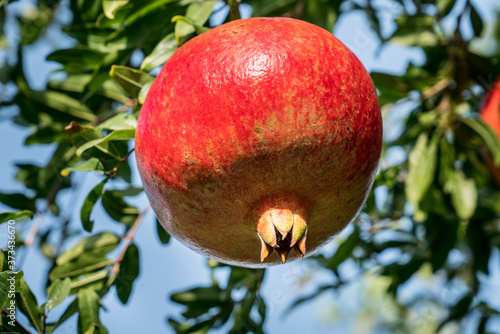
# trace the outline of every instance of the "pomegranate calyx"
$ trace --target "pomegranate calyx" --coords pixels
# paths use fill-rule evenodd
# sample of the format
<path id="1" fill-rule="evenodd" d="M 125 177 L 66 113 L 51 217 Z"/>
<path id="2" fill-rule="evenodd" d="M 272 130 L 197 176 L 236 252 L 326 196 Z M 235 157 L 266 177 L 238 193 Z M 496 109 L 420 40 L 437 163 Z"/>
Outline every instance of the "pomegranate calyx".
<path id="1" fill-rule="evenodd" d="M 261 262 L 271 255 L 273 248 L 278 255 L 283 263 L 285 263 L 292 248 L 297 255 L 302 258 L 306 252 L 305 244 L 307 228 L 307 224 L 304 218 L 300 214 L 289 209 L 281 209 L 271 208 L 263 213 L 260 217 L 257 224 L 257 229 L 261 242 Z"/>

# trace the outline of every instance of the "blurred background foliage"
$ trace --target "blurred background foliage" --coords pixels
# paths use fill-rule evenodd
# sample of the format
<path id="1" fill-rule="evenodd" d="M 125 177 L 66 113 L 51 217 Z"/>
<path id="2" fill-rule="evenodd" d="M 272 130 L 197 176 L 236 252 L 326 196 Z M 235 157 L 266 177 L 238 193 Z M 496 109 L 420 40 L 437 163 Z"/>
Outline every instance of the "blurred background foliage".
<path id="1" fill-rule="evenodd" d="M 188 0 L 130 0 L 18 1 L 0 0 L 0 45 L 5 54 L 0 65 L 0 115 L 2 122 L 11 122 L 31 130 L 23 144 L 27 146 L 49 145 L 54 148 L 44 166 L 16 161 L 16 178 L 25 191 L 14 193 L 0 192 L 0 201 L 8 210 L 0 214 L 4 226 L 12 218 L 25 233 L 17 233 L 16 251 L 19 255 L 31 248 L 50 261 L 50 273 L 38 276 L 46 288 L 45 298 L 37 300 L 20 270 L 17 274 L 16 301 L 24 320 L 9 324 L 5 307 L 10 303 L 6 290 L 9 274 L 6 249 L 0 255 L 1 330 L 24 333 L 51 333 L 72 316 L 78 314 L 78 333 L 108 333 L 100 318 L 103 297 L 110 293 L 126 304 L 139 274 L 141 245 L 132 239 L 148 209 L 135 207 L 129 200 L 143 191 L 132 182 L 134 136 L 137 117 L 149 87 L 162 64 L 186 41 L 222 22 L 239 18 L 244 9 L 253 16 L 288 16 L 308 21 L 331 31 L 346 13 L 361 11 L 382 45 L 395 44 L 420 50 L 426 55 L 422 65 L 410 64 L 403 74 L 372 72 L 387 126 L 395 126 L 385 138 L 382 162 L 372 192 L 363 211 L 332 254 L 319 253 L 305 260 L 317 269 L 328 274 L 330 282 L 290 304 L 290 310 L 332 290 L 341 293 L 342 289 L 354 285 L 361 289 L 361 312 L 373 316 L 361 318 L 361 323 L 377 322 L 359 332 L 370 331 L 409 333 L 456 332 L 472 321 L 473 332 L 486 333 L 500 313 L 480 292 L 493 264 L 490 258 L 500 245 L 500 190 L 484 164 L 485 154 L 500 164 L 500 144 L 493 130 L 480 120 L 478 111 L 500 73 L 500 23 L 486 23 L 473 0 L 276 0 L 210 1 Z M 208 260 L 212 284 L 170 294 L 171 301 L 184 306 L 184 312 L 170 318 L 165 326 L 178 333 L 202 333 L 218 328 L 235 333 L 263 333 L 266 329 L 266 296 L 260 293 L 265 271 L 230 267 Z M 32 86 L 25 73 L 25 57 L 31 45 L 44 36 L 67 41 L 65 48 L 56 48 L 46 59 L 59 65 L 43 88 Z M 81 191 L 76 180 L 86 172 L 102 175 L 83 202 L 70 201 L 70 209 L 80 211 L 79 229 L 74 228 L 60 198 Z M 90 233 L 99 222 L 92 213 L 95 206 L 102 206 L 110 218 L 123 226 L 121 235 L 108 231 Z M 435 286 L 434 293 L 415 291 L 410 297 L 402 295 L 402 286 L 424 277 Z M 349 261 L 355 274 L 346 278 L 338 268 Z M 48 320 L 50 312 L 60 304 L 65 307 L 53 322 Z M 159 241 L 169 244 L 169 235 L 158 227 Z M 330 317 L 347 317 L 346 310 L 338 307 Z M 218 270 L 231 270 L 224 280 L 219 279 Z M 403 104 L 406 112 L 398 112 Z"/>

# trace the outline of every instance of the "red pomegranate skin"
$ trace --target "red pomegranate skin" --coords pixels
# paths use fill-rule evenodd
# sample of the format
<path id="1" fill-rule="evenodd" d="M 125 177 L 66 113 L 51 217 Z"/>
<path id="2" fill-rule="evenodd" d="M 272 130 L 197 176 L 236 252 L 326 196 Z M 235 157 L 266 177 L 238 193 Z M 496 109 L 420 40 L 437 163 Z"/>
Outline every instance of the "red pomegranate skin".
<path id="1" fill-rule="evenodd" d="M 307 255 L 311 254 L 345 227 L 360 211 L 371 188 L 381 152 L 382 138 L 382 120 L 375 88 L 368 73 L 354 54 L 328 31 L 306 22 L 288 18 L 251 18 L 227 23 L 200 35 L 184 44 L 165 64 L 151 87 L 140 113 L 136 135 L 136 153 L 138 166 L 145 190 L 159 221 L 168 232 L 192 248 L 213 259 L 229 264 L 255 268 L 280 263 L 280 259 L 275 252 L 262 263 L 260 259 L 261 243 L 256 227 L 260 215 L 276 203 L 289 202 L 307 212 Z M 298 258 L 292 251 L 289 260 Z"/>
<path id="2" fill-rule="evenodd" d="M 490 126 L 494 130 L 500 140 L 500 79 L 494 85 L 492 90 L 485 101 L 481 110 L 481 116 L 482 120 Z M 484 154 L 484 158 L 487 166 L 493 178 L 499 187 L 500 185 L 500 166 L 495 166 L 494 162 L 492 158 L 489 154 Z"/>

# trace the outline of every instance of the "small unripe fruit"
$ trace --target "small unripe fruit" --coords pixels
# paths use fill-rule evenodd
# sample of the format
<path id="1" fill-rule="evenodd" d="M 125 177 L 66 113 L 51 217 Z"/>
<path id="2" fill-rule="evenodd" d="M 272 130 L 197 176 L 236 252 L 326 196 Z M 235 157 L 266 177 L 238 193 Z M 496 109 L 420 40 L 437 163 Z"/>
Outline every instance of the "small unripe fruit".
<path id="1" fill-rule="evenodd" d="M 146 193 L 159 220 L 168 232 L 192 248 L 220 262 L 249 267 L 263 267 L 311 254 L 345 227 L 360 211 L 371 188 L 381 152 L 382 136 L 382 122 L 376 91 L 369 75 L 355 55 L 330 33 L 312 24 L 290 18 L 254 18 L 234 21 L 211 30 L 187 42 L 169 59 L 151 87 L 140 114 L 136 137 L 137 162 Z"/>

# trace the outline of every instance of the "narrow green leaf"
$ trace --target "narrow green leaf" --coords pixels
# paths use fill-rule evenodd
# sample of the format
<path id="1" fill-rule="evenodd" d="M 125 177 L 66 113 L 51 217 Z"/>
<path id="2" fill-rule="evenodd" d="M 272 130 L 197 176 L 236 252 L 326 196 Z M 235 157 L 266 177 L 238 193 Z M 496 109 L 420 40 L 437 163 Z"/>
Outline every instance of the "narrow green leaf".
<path id="1" fill-rule="evenodd" d="M 86 47 L 81 46 L 73 49 L 65 49 L 57 50 L 50 54 L 47 58 L 48 61 L 54 61 L 67 66 L 67 72 L 74 72 L 74 68 L 82 69 L 93 69 L 99 64 L 102 59 L 103 55 L 101 53 Z"/>
<path id="2" fill-rule="evenodd" d="M 182 304 L 188 306 L 199 306 L 204 305 L 210 307 L 214 307 L 222 305 L 226 302 L 227 298 L 221 289 L 217 286 L 212 286 L 210 287 L 200 287 L 191 289 L 183 292 L 175 293 L 171 296 L 171 300 L 177 303 Z"/>
<path id="3" fill-rule="evenodd" d="M 116 189 L 112 190 L 112 191 L 120 196 L 126 196 L 124 197 L 131 196 L 136 196 L 140 194 L 144 191 L 144 188 L 143 187 L 139 187 L 129 186 L 129 187 L 122 189 Z"/>
<path id="4" fill-rule="evenodd" d="M 51 89 L 58 90 L 63 90 L 71 92 L 83 93 L 86 87 L 92 78 L 92 74 L 83 74 L 77 73 L 68 75 L 68 77 L 63 80 L 54 80 L 49 82 L 48 85 Z M 124 103 L 128 103 L 129 99 L 125 94 L 121 88 L 115 81 L 109 79 L 104 81 L 101 86 L 97 89 L 95 93 L 108 98 L 114 100 Z"/>
<path id="5" fill-rule="evenodd" d="M 414 206 L 416 210 L 419 205 L 434 179 L 437 162 L 437 150 L 439 141 L 439 137 L 436 133 L 432 138 L 430 142 L 428 140 L 428 132 L 423 132 L 419 136 L 415 145 L 409 156 L 409 162 L 408 171 L 405 188 L 405 192 L 408 199 Z"/>
<path id="6" fill-rule="evenodd" d="M 44 143 L 48 143 L 59 142 L 67 138 L 66 133 L 65 135 L 64 129 L 61 123 L 53 123 L 45 125 L 41 125 L 36 128 L 35 132 L 26 138 L 24 144 L 27 145 L 39 144 Z"/>
<path id="7" fill-rule="evenodd" d="M 137 121 L 136 117 L 130 114 L 124 113 L 120 113 L 107 120 L 96 127 L 97 130 L 101 130 L 105 129 L 110 130 L 116 130 L 135 129 L 137 126 Z"/>
<path id="8" fill-rule="evenodd" d="M 209 30 L 209 28 L 204 27 L 198 24 L 189 18 L 181 15 L 177 15 L 172 18 L 172 23 L 176 22 L 175 31 L 175 35 L 176 41 L 179 46 L 185 43 L 195 32 L 199 35 Z"/>
<path id="9" fill-rule="evenodd" d="M 15 209 L 22 210 L 36 211 L 36 206 L 33 199 L 28 198 L 26 195 L 19 193 L 5 194 L 7 193 L 0 193 L 0 202 Z"/>
<path id="10" fill-rule="evenodd" d="M 144 104 L 145 101 L 148 93 L 150 89 L 153 82 L 148 82 L 150 83 L 146 83 L 141 89 L 138 96 L 138 101 L 140 104 Z"/>
<path id="11" fill-rule="evenodd" d="M 20 311 L 26 315 L 30 323 L 39 333 L 43 333 L 42 326 L 42 314 L 39 307 L 35 297 L 25 280 L 22 277 L 20 280 L 20 292 L 16 294 L 16 303 Z"/>
<path id="12" fill-rule="evenodd" d="M 84 253 L 88 254 L 86 255 L 100 256 L 104 255 L 115 248 L 120 242 L 120 238 L 116 235 L 110 232 L 103 232 L 98 234 L 85 238 L 76 245 L 70 249 L 61 254 L 56 261 L 56 265 L 61 265 L 75 259 Z"/>
<path id="13" fill-rule="evenodd" d="M 90 121 L 95 121 L 97 118 L 89 108 L 80 101 L 71 97 L 70 96 L 59 92 L 47 90 L 43 91 L 34 91 L 29 89 L 26 84 L 18 82 L 18 86 L 22 93 L 28 98 L 43 104 L 51 108 L 60 112 L 65 113 L 83 120 Z"/>
<path id="14" fill-rule="evenodd" d="M 157 233 L 161 243 L 164 244 L 168 244 L 168 243 L 170 239 L 170 235 L 163 227 L 156 218 L 156 221 Z"/>
<path id="15" fill-rule="evenodd" d="M 108 279 L 109 270 L 102 270 L 92 273 L 84 274 L 82 278 L 76 277 L 72 279 L 71 288 L 71 294 L 75 293 L 84 288 L 90 288 L 94 289 L 98 291 L 102 289 Z"/>
<path id="16" fill-rule="evenodd" d="M 488 125 L 482 121 L 476 120 L 469 118 L 462 118 L 461 122 L 477 133 L 477 134 L 483 141 L 493 158 L 495 165 L 500 165 L 500 140 L 497 136 L 493 129 Z"/>
<path id="17" fill-rule="evenodd" d="M 102 3 L 103 7 L 103 11 L 106 17 L 110 19 L 114 19 L 115 17 L 116 12 L 129 3 L 129 1 L 127 0 L 103 0 Z"/>
<path id="18" fill-rule="evenodd" d="M 102 158 L 108 158 L 110 156 L 118 160 L 120 159 L 120 155 L 113 143 L 105 140 L 99 140 L 105 138 L 105 135 L 91 126 L 85 126 L 73 121 L 65 129 L 66 133 L 70 136 L 70 140 L 77 149 L 76 153 L 78 156 L 79 149 L 86 144 L 88 147 L 88 142 L 98 142 L 98 143 L 87 148 L 91 150 L 85 154 L 91 157 Z"/>
<path id="19" fill-rule="evenodd" d="M 79 299 L 75 298 L 66 309 L 65 311 L 59 319 L 59 320 L 52 324 L 47 324 L 46 329 L 49 334 L 54 332 L 53 331 L 59 326 L 72 316 L 78 312 L 78 300 Z"/>
<path id="20" fill-rule="evenodd" d="M 82 145 L 77 149 L 76 153 L 79 157 L 88 149 L 99 145 L 106 142 L 114 140 L 126 140 L 135 138 L 135 129 L 122 129 L 113 131 L 105 137 L 92 140 Z"/>
<path id="21" fill-rule="evenodd" d="M 99 318 L 100 298 L 98 294 L 94 290 L 90 288 L 86 288 L 80 290 L 78 294 L 78 302 L 79 318 L 78 322 L 80 331 L 82 333 L 86 333 L 96 325 L 101 325 Z M 105 334 L 102 331 L 101 334 Z"/>
<path id="22" fill-rule="evenodd" d="M 439 42 L 439 38 L 434 29 L 434 27 L 436 20 L 434 16 L 423 14 L 419 14 L 415 15 L 403 15 L 396 19 L 398 27 L 389 40 L 391 42 L 408 46 L 431 47 L 435 47 Z"/>
<path id="23" fill-rule="evenodd" d="M 174 53 L 178 49 L 178 45 L 175 37 L 175 33 L 170 33 L 161 40 L 156 46 L 153 50 L 143 61 L 140 68 L 142 70 L 148 72 L 159 66 L 163 65 Z"/>
<path id="24" fill-rule="evenodd" d="M 443 136 L 440 141 L 439 154 L 439 182 L 443 187 L 447 183 L 454 171 L 454 164 L 456 159 L 454 146 L 448 142 L 445 136 Z"/>
<path id="25" fill-rule="evenodd" d="M 30 219 L 33 218 L 34 213 L 32 211 L 26 210 L 21 210 L 23 211 L 11 212 L 6 212 L 0 213 L 0 224 L 8 221 L 11 220 L 19 221 L 30 218 Z"/>
<path id="26" fill-rule="evenodd" d="M 87 196 L 81 208 L 80 216 L 82 223 L 84 229 L 89 232 L 92 230 L 94 222 L 90 218 L 91 213 L 95 204 L 101 197 L 103 193 L 104 186 L 110 178 L 107 178 L 95 186 Z"/>
<path id="27" fill-rule="evenodd" d="M 10 272 L 6 271 L 0 273 L 0 309 L 4 309 L 4 307 L 8 307 L 12 298 L 11 291 L 18 292 L 20 291 L 20 281 L 23 276 L 23 271 L 15 272 Z"/>
<path id="28" fill-rule="evenodd" d="M 454 171 L 445 188 L 450 195 L 452 204 L 459 218 L 466 220 L 471 218 L 475 211 L 477 206 L 478 196 L 476 185 L 474 179 L 466 179 L 462 172 Z"/>
<path id="29" fill-rule="evenodd" d="M 470 2 L 471 4 L 470 17 L 473 30 L 474 34 L 476 37 L 480 37 L 483 30 L 484 26 L 483 22 L 480 16 L 472 2 Z"/>
<path id="30" fill-rule="evenodd" d="M 48 289 L 48 301 L 46 305 L 47 309 L 50 310 L 64 301 L 69 294 L 70 290 L 71 280 L 67 278 L 63 280 L 56 279 Z"/>
<path id="31" fill-rule="evenodd" d="M 437 3 L 437 7 L 442 16 L 444 16 L 448 15 L 454 6 L 456 2 L 457 1 L 451 0 L 438 0 Z"/>
<path id="32" fill-rule="evenodd" d="M 115 281 L 115 285 L 117 290 L 118 297 L 123 304 L 126 304 L 130 296 L 132 289 L 134 281 L 139 275 L 139 250 L 135 244 L 131 244 L 127 249 L 123 258 L 120 264 L 120 271 Z"/>
<path id="33" fill-rule="evenodd" d="M 62 278 L 79 276 L 105 267 L 114 263 L 114 261 L 110 260 L 103 256 L 97 256 L 83 254 L 76 259 L 57 266 L 52 269 L 49 276 L 50 280 L 60 279 Z"/>
<path id="34" fill-rule="evenodd" d="M 128 204 L 118 192 L 110 191 L 105 191 L 102 197 L 102 204 L 104 208 L 111 218 L 128 226 L 132 226 L 132 225 L 137 219 L 140 212 L 137 208 Z"/>
<path id="35" fill-rule="evenodd" d="M 133 98 L 137 98 L 142 87 L 147 83 L 154 81 L 154 77 L 140 70 L 134 69 L 129 67 L 113 65 L 109 74 L 124 90 L 129 96 Z"/>
<path id="36" fill-rule="evenodd" d="M 172 18 L 172 22 L 176 22 L 175 31 L 175 37 L 178 45 L 181 45 L 186 42 L 193 33 L 200 34 L 208 30 L 209 29 L 202 26 L 206 23 L 212 12 L 213 6 L 219 1 L 204 1 L 200 2 L 195 2 L 189 5 L 187 9 L 185 17 L 181 16 L 176 16 Z"/>
<path id="37" fill-rule="evenodd" d="M 85 161 L 84 161 L 73 167 L 69 167 L 65 168 L 61 171 L 61 175 L 65 177 L 69 175 L 71 172 L 78 171 L 86 171 L 84 172 L 96 171 L 101 174 L 105 173 L 104 172 L 104 167 L 102 163 L 99 159 L 95 158 L 91 158 Z"/>

